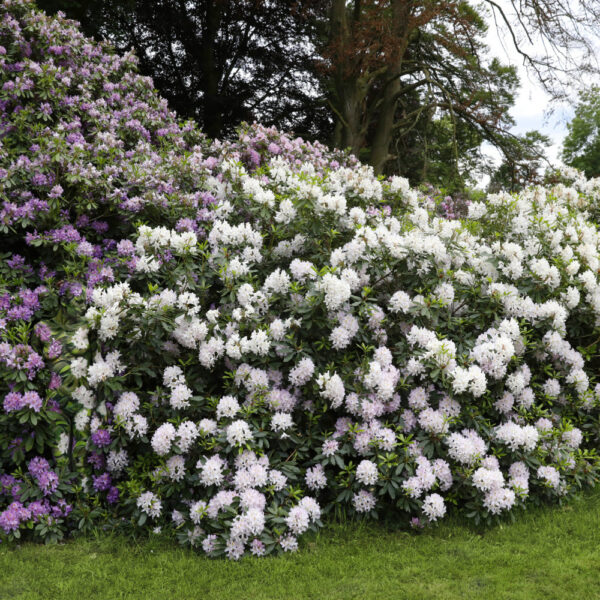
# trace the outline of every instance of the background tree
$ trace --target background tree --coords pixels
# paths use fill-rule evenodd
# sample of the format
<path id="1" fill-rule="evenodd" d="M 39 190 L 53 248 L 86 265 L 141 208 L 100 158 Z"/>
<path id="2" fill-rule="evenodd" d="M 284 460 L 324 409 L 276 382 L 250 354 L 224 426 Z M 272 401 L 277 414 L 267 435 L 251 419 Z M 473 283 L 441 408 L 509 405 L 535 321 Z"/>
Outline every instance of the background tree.
<path id="1" fill-rule="evenodd" d="M 422 180 L 441 185 L 453 191 L 479 179 L 481 172 L 489 170 L 488 160 L 480 150 L 485 140 L 505 152 L 511 147 L 513 135 L 509 131 L 514 122 L 509 112 L 512 106 L 519 83 L 515 68 L 503 65 L 498 60 L 484 61 L 485 48 L 478 39 L 485 31 L 485 23 L 473 12 L 471 22 L 453 35 L 443 26 L 440 32 L 420 33 L 408 49 L 406 64 L 411 67 L 402 78 L 408 91 L 399 97 L 392 134 L 392 158 L 384 167 L 384 172 L 397 172 L 409 178 L 414 185 Z M 463 50 L 469 39 L 473 45 L 469 51 Z"/>
<path id="2" fill-rule="evenodd" d="M 314 37 L 319 3 L 309 0 L 300 4 L 295 0 L 155 0 L 148 2 L 141 0 L 100 0 L 93 2 L 74 0 L 38 0 L 39 7 L 51 13 L 61 9 L 70 17 L 81 22 L 84 32 L 95 37 L 109 39 L 121 53 L 133 47 L 140 60 L 140 70 L 153 78 L 156 87 L 180 115 L 196 118 L 209 138 L 228 135 L 241 121 L 254 119 L 286 129 L 294 129 L 310 138 L 319 135 L 329 119 L 328 111 L 315 105 L 315 89 L 318 84 L 312 71 L 314 52 L 311 41 Z"/>
<path id="3" fill-rule="evenodd" d="M 493 172 L 488 187 L 488 192 L 496 192 L 502 190 L 516 192 L 530 185 L 542 184 L 544 180 L 544 170 L 549 164 L 545 150 L 551 143 L 550 138 L 537 131 L 531 131 L 523 135 L 510 139 L 512 150 L 507 151 L 500 166 Z"/>
<path id="4" fill-rule="evenodd" d="M 575 167 L 585 172 L 588 178 L 600 176 L 600 87 L 594 86 L 581 92 L 579 96 L 579 100 L 575 108 L 575 115 L 568 125 L 568 133 L 563 143 L 562 158 L 565 164 Z"/>

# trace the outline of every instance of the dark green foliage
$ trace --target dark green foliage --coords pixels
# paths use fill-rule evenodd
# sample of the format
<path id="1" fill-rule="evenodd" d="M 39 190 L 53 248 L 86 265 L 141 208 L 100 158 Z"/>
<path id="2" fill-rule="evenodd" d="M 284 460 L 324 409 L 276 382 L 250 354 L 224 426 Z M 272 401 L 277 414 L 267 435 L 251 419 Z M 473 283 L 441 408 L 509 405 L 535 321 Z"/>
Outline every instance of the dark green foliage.
<path id="1" fill-rule="evenodd" d="M 157 88 L 179 115 L 197 119 L 208 136 L 212 138 L 229 134 L 243 121 L 258 121 L 312 137 L 322 134 L 328 120 L 327 114 L 314 106 L 316 80 L 312 68 L 315 22 L 307 12 L 313 12 L 312 2 L 305 3 L 303 7 L 293 0 L 196 0 L 192 2 L 165 0 L 146 2 L 139 0 L 104 0 L 89 2 L 74 0 L 39 0 L 38 6 L 48 13 L 64 10 L 68 17 L 81 21 L 83 33 L 110 40 L 120 53 L 133 48 L 140 60 L 141 72 L 152 77 Z"/>

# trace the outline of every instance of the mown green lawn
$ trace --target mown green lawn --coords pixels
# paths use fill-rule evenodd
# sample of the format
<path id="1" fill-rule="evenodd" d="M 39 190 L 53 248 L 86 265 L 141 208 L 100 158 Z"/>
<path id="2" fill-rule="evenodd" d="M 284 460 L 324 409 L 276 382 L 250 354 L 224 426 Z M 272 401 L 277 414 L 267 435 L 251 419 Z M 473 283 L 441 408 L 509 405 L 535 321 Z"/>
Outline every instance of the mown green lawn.
<path id="1" fill-rule="evenodd" d="M 238 563 L 207 559 L 159 538 L 138 543 L 121 538 L 103 537 L 97 540 L 79 540 L 52 547 L 28 544 L 0 549 L 0 599 L 22 600 L 57 599 L 193 599 L 303 599 L 443 599 L 558 599 L 600 599 L 600 491 L 576 499 L 566 506 L 535 510 L 521 516 L 514 524 L 497 527 L 480 533 L 464 524 L 449 522 L 419 534 L 394 531 L 373 525 L 335 525 L 303 543 L 298 554 L 264 559 L 245 559 Z"/>

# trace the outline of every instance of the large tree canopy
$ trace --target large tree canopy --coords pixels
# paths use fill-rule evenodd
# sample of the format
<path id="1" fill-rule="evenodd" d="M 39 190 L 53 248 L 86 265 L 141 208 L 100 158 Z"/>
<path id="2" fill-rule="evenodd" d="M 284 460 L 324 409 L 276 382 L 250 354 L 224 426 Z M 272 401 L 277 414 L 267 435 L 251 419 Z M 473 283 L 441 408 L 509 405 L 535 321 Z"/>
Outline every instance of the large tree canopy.
<path id="1" fill-rule="evenodd" d="M 315 136 L 320 125 L 314 108 L 308 117 L 307 105 L 314 102 L 316 80 L 311 69 L 316 20 L 308 15 L 313 10 L 309 2 L 301 9 L 295 0 L 157 0 L 150 2 L 139 0 L 101 0 L 94 2 L 81 2 L 77 0 L 39 0 L 38 5 L 48 12 L 63 10 L 67 15 L 80 21 L 86 33 L 110 40 L 120 52 L 135 48 L 143 72 L 153 77 L 156 86 L 179 114 L 197 119 L 210 137 L 224 136 L 243 120 L 255 120 L 288 128 L 293 127 Z"/>
<path id="2" fill-rule="evenodd" d="M 443 12 L 439 6 L 433 7 L 428 15 L 421 14 L 422 26 L 411 25 L 410 17 L 397 17 L 381 5 L 375 10 L 350 13 L 346 10 L 338 14 L 343 24 L 338 26 L 333 17 L 329 43 L 323 52 L 333 85 L 329 91 L 329 100 L 336 117 L 334 145 L 350 148 L 371 162 L 377 171 L 389 170 L 402 173 L 415 182 L 418 177 L 429 178 L 434 174 L 436 161 L 450 167 L 451 180 L 462 179 L 460 171 L 469 170 L 483 139 L 505 149 L 509 146 L 507 131 L 514 124 L 509 112 L 518 83 L 515 69 L 486 58 L 486 48 L 481 39 L 487 29 L 480 14 L 463 1 L 452 14 Z M 399 48 L 396 43 L 400 33 L 384 32 L 394 19 L 407 20 L 412 31 L 401 34 L 407 36 L 406 49 Z"/>

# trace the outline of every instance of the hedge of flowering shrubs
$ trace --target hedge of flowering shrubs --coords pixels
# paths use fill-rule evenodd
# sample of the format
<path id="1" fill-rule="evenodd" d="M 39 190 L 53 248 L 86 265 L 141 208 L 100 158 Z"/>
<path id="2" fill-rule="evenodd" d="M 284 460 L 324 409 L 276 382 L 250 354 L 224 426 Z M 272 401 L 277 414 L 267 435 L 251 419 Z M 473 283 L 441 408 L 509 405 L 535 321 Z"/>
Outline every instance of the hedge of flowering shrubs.
<path id="1" fill-rule="evenodd" d="M 440 520 L 452 507 L 477 522 L 494 520 L 544 500 L 558 500 L 597 481 L 600 391 L 594 380 L 600 336 L 599 233 L 594 221 L 600 185 L 571 171 L 566 182 L 513 195 L 497 194 L 469 205 L 467 218 L 454 220 L 397 176 L 384 181 L 351 157 L 257 126 L 243 126 L 236 140 L 225 143 L 207 141 L 192 123 L 179 123 L 145 78 L 136 74 L 134 56 L 121 57 L 82 36 L 72 22 L 39 14 L 26 0 L 2 0 L 0 31 L 0 402 L 0 533 L 10 539 L 26 536 L 49 541 L 97 526 L 174 531 L 180 541 L 229 558 L 296 550 L 299 537 L 335 514 L 390 518 L 418 526 Z"/>

